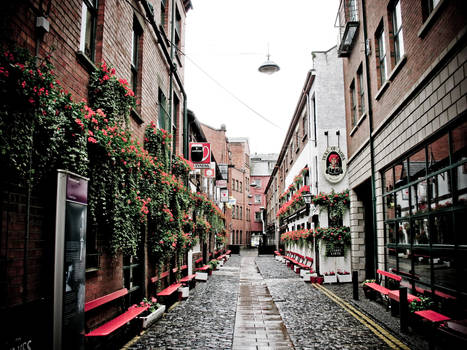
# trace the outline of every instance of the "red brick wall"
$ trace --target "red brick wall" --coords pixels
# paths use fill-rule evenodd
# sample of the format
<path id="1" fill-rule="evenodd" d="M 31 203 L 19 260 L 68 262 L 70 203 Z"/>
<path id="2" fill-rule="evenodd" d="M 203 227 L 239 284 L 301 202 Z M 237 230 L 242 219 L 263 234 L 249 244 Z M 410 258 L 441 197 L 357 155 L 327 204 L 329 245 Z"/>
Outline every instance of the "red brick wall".
<path id="1" fill-rule="evenodd" d="M 51 4 L 49 16 L 50 30 L 40 42 L 39 53 L 40 58 L 50 53 L 57 79 L 61 81 L 64 88 L 71 92 L 75 101 L 87 99 L 89 72 L 78 60 L 77 51 L 79 50 L 82 0 L 56 1 L 44 2 L 36 0 L 26 2 L 8 2 L 0 5 L 1 32 L 0 43 L 4 44 L 11 42 L 28 49 L 34 54 L 36 38 L 35 29 L 35 17 L 40 14 L 39 3 L 43 3 L 44 11 L 47 4 Z M 96 62 L 103 60 L 115 67 L 118 77 L 130 81 L 131 45 L 134 10 L 128 2 L 117 0 L 100 0 L 97 31 Z M 152 29 L 147 22 L 142 21 L 143 26 L 142 45 L 142 60 L 140 66 L 142 72 L 141 87 L 138 91 L 138 100 L 141 104 L 139 111 L 144 123 L 139 125 L 132 119 L 131 124 L 135 137 L 142 142 L 145 127 L 149 122 L 157 120 L 158 108 L 158 88 L 162 90 L 169 101 L 169 73 L 167 64 Z M 12 238 L 9 242 L 9 254 L 13 254 L 11 268 L 6 272 L 10 281 L 8 304 L 14 304 L 21 301 L 17 298 L 21 293 L 21 247 L 24 230 L 24 198 L 16 195 L 12 202 L 8 220 L 2 220 L 2 240 L 7 226 Z M 121 288 L 123 284 L 121 259 L 108 256 L 103 248 L 100 270 L 86 274 L 86 300 L 90 300 Z M 36 207 L 33 218 L 33 228 L 31 232 L 31 266 L 28 272 L 32 274 L 44 268 L 40 262 L 45 250 L 53 252 L 53 235 L 45 231 L 41 225 L 42 220 L 40 207 Z M 183 124 L 183 114 L 181 108 L 178 113 L 178 151 L 181 147 Z M 30 278 L 32 297 L 41 290 L 35 287 L 41 280 L 35 275 Z M 183 96 L 174 79 L 173 86 L 180 102 L 180 109 L 183 105 Z M 185 14 L 181 0 L 176 0 L 183 23 Z M 178 71 L 183 80 L 183 57 L 178 65 Z M 156 22 L 158 23 L 160 7 L 154 6 Z M 133 4 L 142 14 L 144 10 L 136 0 Z M 7 214 L 2 210 L 2 218 Z M 150 1 L 155 5 L 157 1 Z"/>
<path id="2" fill-rule="evenodd" d="M 408 59 L 391 81 L 387 89 L 383 92 L 378 100 L 374 99 L 379 89 L 376 67 L 376 60 L 375 33 L 382 20 L 384 26 L 386 47 L 389 55 L 390 47 L 389 34 L 393 34 L 388 18 L 388 5 L 390 1 L 366 1 L 367 27 L 368 37 L 371 41 L 371 54 L 369 58 L 369 65 L 371 85 L 371 101 L 373 108 L 373 118 L 374 128 L 378 127 L 394 107 L 410 89 L 452 40 L 465 25 L 466 3 L 461 1 L 445 1 L 432 26 L 423 37 L 419 37 L 418 33 L 424 22 L 422 11 L 421 1 L 400 0 L 405 52 Z M 343 59 L 344 69 L 344 82 L 346 97 L 346 106 L 347 126 L 348 134 L 352 129 L 350 122 L 350 105 L 349 87 L 356 74 L 358 67 L 365 60 L 364 53 L 363 27 L 361 5 L 359 1 L 360 19 L 360 25 L 354 41 L 354 45 L 350 57 Z M 369 135 L 368 118 L 365 119 L 352 136 L 348 136 L 348 155 L 352 156 Z M 388 63 L 388 77 L 394 67 L 393 58 Z"/>

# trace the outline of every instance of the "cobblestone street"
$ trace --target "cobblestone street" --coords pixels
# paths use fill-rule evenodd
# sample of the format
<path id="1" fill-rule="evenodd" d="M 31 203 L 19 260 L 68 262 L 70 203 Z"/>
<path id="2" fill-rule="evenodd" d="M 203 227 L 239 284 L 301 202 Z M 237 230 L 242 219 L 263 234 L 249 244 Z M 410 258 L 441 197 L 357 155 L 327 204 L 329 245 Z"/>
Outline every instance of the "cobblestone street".
<path id="1" fill-rule="evenodd" d="M 377 336 L 370 328 L 380 327 L 371 321 L 362 320 L 363 316 L 357 316 L 358 311 L 353 312 L 344 300 L 337 297 L 331 290 L 337 288 L 349 288 L 342 285 L 331 288 L 306 284 L 292 271 L 269 256 L 256 257 L 250 252 L 243 251 L 241 256 L 235 254 L 220 270 L 214 271 L 207 283 L 198 283 L 195 289 L 191 291 L 188 299 L 177 304 L 154 325 L 126 348 L 133 350 L 140 349 L 371 349 L 408 348 L 394 336 L 384 331 L 392 341 L 381 335 Z"/>

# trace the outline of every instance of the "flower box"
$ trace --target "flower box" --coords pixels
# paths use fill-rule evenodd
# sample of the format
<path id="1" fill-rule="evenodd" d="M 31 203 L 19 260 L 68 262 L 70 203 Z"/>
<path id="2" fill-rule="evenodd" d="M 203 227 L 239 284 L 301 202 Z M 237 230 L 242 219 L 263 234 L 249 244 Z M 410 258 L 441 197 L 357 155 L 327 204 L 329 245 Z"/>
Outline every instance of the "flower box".
<path id="1" fill-rule="evenodd" d="M 179 289 L 178 287 L 178 292 L 179 292 L 182 299 L 184 299 L 188 298 L 189 294 L 189 287 L 180 287 Z"/>
<path id="2" fill-rule="evenodd" d="M 324 283 L 337 283 L 337 276 L 335 275 L 328 275 L 326 276 L 325 274 L 324 279 Z"/>
<path id="3" fill-rule="evenodd" d="M 352 281 L 352 277 L 351 274 L 337 274 L 337 278 L 339 283 L 345 283 L 350 282 Z"/>
<path id="4" fill-rule="evenodd" d="M 197 281 L 207 281 L 208 277 L 208 273 L 206 272 L 196 272 L 195 279 Z"/>
<path id="5" fill-rule="evenodd" d="M 166 305 L 161 305 L 158 309 L 152 312 L 147 311 L 138 316 L 138 319 L 140 319 L 142 323 L 142 328 L 148 328 L 148 327 L 162 316 L 166 309 Z"/>

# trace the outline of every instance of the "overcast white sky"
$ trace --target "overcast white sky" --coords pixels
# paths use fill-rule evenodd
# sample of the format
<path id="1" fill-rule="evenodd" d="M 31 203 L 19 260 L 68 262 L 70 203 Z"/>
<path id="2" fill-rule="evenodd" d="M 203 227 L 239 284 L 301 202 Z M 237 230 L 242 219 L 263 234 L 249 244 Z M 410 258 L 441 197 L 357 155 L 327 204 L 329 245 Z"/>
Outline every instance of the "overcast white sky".
<path id="1" fill-rule="evenodd" d="M 279 153 L 308 71 L 312 68 L 311 51 L 326 51 L 337 43 L 337 30 L 333 27 L 340 0 L 192 0 L 193 8 L 188 13 L 186 21 L 185 59 L 185 86 L 188 97 L 188 108 L 192 110 L 201 122 L 217 128 L 222 124 L 226 125 L 228 137 L 248 137 L 251 153 Z M 281 70 L 273 75 L 268 75 L 258 72 L 258 68 L 266 59 L 268 42 L 271 59 L 280 66 Z M 278 128 L 265 121 L 227 92 L 198 68 L 199 67 L 226 89 L 251 108 L 280 127 Z"/>

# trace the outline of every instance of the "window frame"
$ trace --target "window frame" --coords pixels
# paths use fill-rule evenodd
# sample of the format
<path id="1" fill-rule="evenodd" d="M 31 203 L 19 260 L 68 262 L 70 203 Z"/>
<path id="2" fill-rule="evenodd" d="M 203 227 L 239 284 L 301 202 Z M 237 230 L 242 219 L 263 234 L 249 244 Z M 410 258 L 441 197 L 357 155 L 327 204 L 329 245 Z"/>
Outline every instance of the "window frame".
<path id="1" fill-rule="evenodd" d="M 98 0 L 82 0 L 81 17 L 80 40 L 79 47 L 79 51 L 92 62 L 94 63 L 96 58 L 96 37 L 97 27 L 98 5 Z M 86 52 L 87 50 L 86 46 L 87 42 L 88 29 L 90 32 L 90 44 L 89 53 Z M 91 16 L 91 22 L 90 27 L 88 27 L 87 18 L 88 20 L 88 10 Z"/>
<path id="2" fill-rule="evenodd" d="M 390 16 L 393 34 L 393 40 L 392 44 L 393 46 L 394 62 L 394 66 L 398 64 L 403 58 L 405 54 L 403 32 L 403 25 L 401 9 L 400 4 L 400 0 L 396 1 L 391 9 Z M 399 24 L 398 17 L 401 19 Z"/>
<path id="3" fill-rule="evenodd" d="M 377 52 L 377 56 L 376 54 L 378 73 L 379 87 L 382 87 L 387 81 L 388 76 L 387 53 L 385 38 L 385 32 L 383 26 L 376 32 Z"/>

